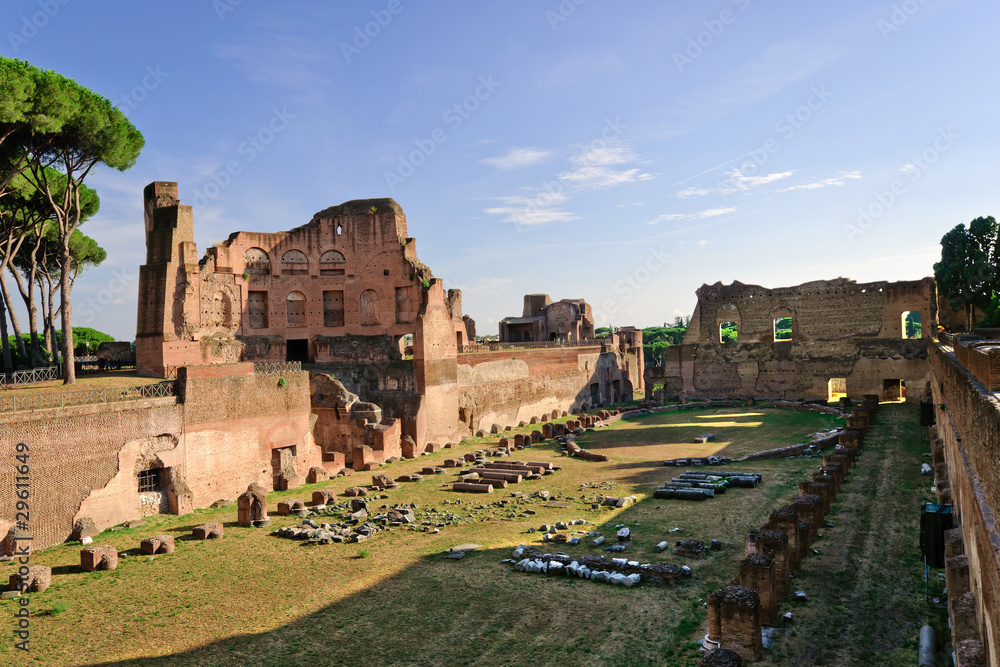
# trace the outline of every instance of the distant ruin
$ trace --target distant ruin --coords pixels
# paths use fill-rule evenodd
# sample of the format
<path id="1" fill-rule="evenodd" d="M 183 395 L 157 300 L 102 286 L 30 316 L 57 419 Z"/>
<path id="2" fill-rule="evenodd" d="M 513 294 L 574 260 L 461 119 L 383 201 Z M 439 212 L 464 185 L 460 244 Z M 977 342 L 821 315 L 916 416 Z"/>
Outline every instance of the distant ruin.
<path id="1" fill-rule="evenodd" d="M 667 347 L 662 365 L 646 368 L 645 384 L 651 397 L 654 385 L 660 385 L 665 395 L 794 398 L 826 400 L 840 396 L 880 395 L 885 400 L 903 399 L 907 393 L 919 398 L 928 394 L 927 346 L 937 331 L 937 295 L 933 278 L 916 281 L 859 283 L 845 278 L 774 289 L 740 283 L 704 285 L 697 291 L 698 301 L 682 345 Z"/>
<path id="2" fill-rule="evenodd" d="M 553 303 L 547 294 L 525 294 L 522 317 L 506 317 L 499 322 L 499 341 L 504 342 L 538 342 L 547 341 L 578 342 L 595 338 L 594 320 L 590 306 L 584 299 L 566 299 Z"/>

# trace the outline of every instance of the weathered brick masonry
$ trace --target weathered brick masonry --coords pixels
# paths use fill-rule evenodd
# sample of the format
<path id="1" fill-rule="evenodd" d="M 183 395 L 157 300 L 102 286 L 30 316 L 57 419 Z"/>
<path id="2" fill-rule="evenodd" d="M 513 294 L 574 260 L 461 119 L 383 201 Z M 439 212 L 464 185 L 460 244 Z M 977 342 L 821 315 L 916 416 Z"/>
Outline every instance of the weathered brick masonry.
<path id="1" fill-rule="evenodd" d="M 961 526 L 972 592 L 975 596 L 979 633 L 989 665 L 1000 664 L 1000 545 L 995 518 L 1000 510 L 1000 400 L 955 359 L 950 346 L 935 345 L 930 348 L 933 400 L 936 410 L 937 424 L 933 430 L 942 441 L 954 512 Z"/>
<path id="2" fill-rule="evenodd" d="M 310 466 L 323 464 L 320 450 L 312 438 L 308 372 L 254 374 L 252 363 L 185 368 L 180 375 L 178 397 L 6 414 L 0 422 L 0 458 L 12 462 L 18 441 L 30 446 L 31 524 L 34 548 L 43 548 L 67 540 L 77 519 L 91 517 L 99 530 L 143 516 L 144 512 L 138 481 L 139 472 L 155 470 L 171 511 L 183 513 L 223 498 L 234 499 L 253 481 L 273 489 L 277 475 L 292 473 L 291 484 L 303 481 Z M 5 534 L 14 520 L 14 465 L 0 466 L 0 533 Z"/>
<path id="3" fill-rule="evenodd" d="M 936 330 L 937 306 L 935 282 L 931 277 L 919 281 L 858 283 L 841 277 L 831 281 L 817 281 L 791 287 L 772 289 L 743 283 L 704 285 L 697 291 L 698 301 L 682 345 L 667 347 L 663 365 L 646 369 L 646 391 L 661 383 L 668 395 L 751 396 L 763 397 L 828 399 L 832 382 L 841 384 L 847 395 L 877 394 L 886 399 L 898 398 L 902 385 L 911 396 L 925 396 L 927 386 L 926 344 Z M 919 312 L 922 334 L 916 339 L 904 338 L 903 313 Z M 791 319 L 791 339 L 776 339 L 776 320 Z M 737 341 L 723 343 L 720 332 L 723 325 L 737 328 Z"/>

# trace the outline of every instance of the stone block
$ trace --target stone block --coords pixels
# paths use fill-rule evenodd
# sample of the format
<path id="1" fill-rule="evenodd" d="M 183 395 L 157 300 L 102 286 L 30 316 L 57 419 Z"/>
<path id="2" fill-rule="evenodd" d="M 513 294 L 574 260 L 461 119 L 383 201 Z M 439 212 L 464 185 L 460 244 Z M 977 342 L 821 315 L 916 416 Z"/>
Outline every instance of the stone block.
<path id="1" fill-rule="evenodd" d="M 320 505 L 325 506 L 333 504 L 336 502 L 336 496 L 333 490 L 327 489 L 322 489 L 313 492 L 312 497 L 312 501 L 314 505 Z"/>
<path id="2" fill-rule="evenodd" d="M 308 471 L 306 479 L 307 483 L 317 483 L 329 479 L 329 473 L 323 468 L 319 466 L 313 466 Z"/>
<path id="3" fill-rule="evenodd" d="M 46 566 L 37 565 L 28 567 L 28 574 L 23 578 L 17 573 L 11 574 L 9 580 L 9 590 L 16 591 L 42 593 L 50 586 L 52 577 L 51 568 Z"/>
<path id="4" fill-rule="evenodd" d="M 116 549 L 110 545 L 92 545 L 81 550 L 80 554 L 81 562 L 81 568 L 85 571 L 112 570 L 116 569 L 118 562 L 118 554 Z"/>
<path id="5" fill-rule="evenodd" d="M 194 527 L 192 534 L 193 538 L 197 540 L 216 539 L 222 538 L 224 534 L 224 528 L 222 523 L 207 523 Z"/>
<path id="6" fill-rule="evenodd" d="M 88 517 L 83 517 L 75 521 L 71 538 L 78 541 L 85 537 L 93 537 L 99 534 L 99 533 L 93 520 Z"/>
<path id="7" fill-rule="evenodd" d="M 169 535 L 155 535 L 142 540 L 140 546 L 140 551 L 143 555 L 166 554 L 173 553 L 175 548 L 174 537 Z"/>

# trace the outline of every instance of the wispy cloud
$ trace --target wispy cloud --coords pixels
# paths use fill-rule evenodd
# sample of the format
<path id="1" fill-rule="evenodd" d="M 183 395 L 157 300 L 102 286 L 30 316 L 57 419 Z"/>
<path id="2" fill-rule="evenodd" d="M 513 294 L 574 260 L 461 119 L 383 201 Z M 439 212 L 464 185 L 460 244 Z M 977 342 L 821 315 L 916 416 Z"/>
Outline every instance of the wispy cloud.
<path id="1" fill-rule="evenodd" d="M 519 148 L 515 147 L 508 150 L 504 155 L 497 157 L 486 158 L 481 161 L 491 166 L 504 170 L 513 170 L 541 163 L 551 155 L 551 151 L 533 147 L 527 147 Z"/>
<path id="2" fill-rule="evenodd" d="M 487 208 L 484 213 L 503 216 L 502 221 L 528 226 L 544 224 L 550 222 L 568 222 L 581 217 L 560 207 L 575 194 L 586 191 L 612 188 L 628 183 L 653 180 L 654 176 L 633 165 L 640 157 L 622 140 L 615 138 L 608 140 L 599 140 L 588 145 L 577 147 L 569 159 L 571 168 L 560 173 L 555 180 L 526 189 L 529 193 L 495 198 L 505 205 Z M 547 159 L 551 153 L 537 148 L 517 148 L 500 157 L 483 160 L 500 168 L 514 169 Z"/>
<path id="3" fill-rule="evenodd" d="M 842 186 L 849 180 L 854 180 L 861 179 L 862 175 L 857 171 L 851 171 L 849 172 L 842 172 L 836 177 L 818 180 L 793 186 L 776 191 L 779 192 L 786 192 L 800 190 L 813 190 L 833 186 Z"/>
<path id="4" fill-rule="evenodd" d="M 701 220 L 737 212 L 737 207 L 730 207 L 726 208 L 719 208 L 709 209 L 698 212 L 686 214 L 674 213 L 676 214 L 664 214 L 649 222 L 648 224 L 657 224 L 661 222 L 696 220 Z M 703 246 L 704 242 L 698 244 Z"/>
<path id="5" fill-rule="evenodd" d="M 582 189 L 604 189 L 636 181 L 653 180 L 653 175 L 643 172 L 640 168 L 622 169 L 612 168 L 620 165 L 624 165 L 637 161 L 638 157 L 627 144 L 619 139 L 583 148 L 570 157 L 570 161 L 576 168 L 560 174 L 558 179 L 576 184 Z"/>
<path id="6" fill-rule="evenodd" d="M 744 190 L 751 188 L 757 187 L 790 177 L 795 173 L 795 170 L 774 173 L 758 176 L 746 176 L 738 169 L 726 173 L 729 178 L 729 183 L 733 184 L 737 189 Z"/>
<path id="7" fill-rule="evenodd" d="M 535 197 L 517 196 L 507 196 L 495 198 L 505 206 L 488 208 L 483 212 L 493 215 L 503 215 L 502 221 L 525 226 L 531 226 L 555 222 L 570 222 L 580 217 L 568 211 L 561 210 L 558 206 L 568 199 L 567 195 L 559 193 L 542 193 Z"/>

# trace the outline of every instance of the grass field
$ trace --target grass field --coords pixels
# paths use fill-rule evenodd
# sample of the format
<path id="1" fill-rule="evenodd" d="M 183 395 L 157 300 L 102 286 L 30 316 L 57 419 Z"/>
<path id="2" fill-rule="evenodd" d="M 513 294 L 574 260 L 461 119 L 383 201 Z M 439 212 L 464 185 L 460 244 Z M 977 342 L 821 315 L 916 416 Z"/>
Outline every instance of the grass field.
<path id="1" fill-rule="evenodd" d="M 33 562 L 53 566 L 53 587 L 33 597 L 32 652 L 27 660 L 7 643 L 0 647 L 0 664 L 257 665 L 382 664 L 415 665 L 695 665 L 706 622 L 705 596 L 735 577 L 746 529 L 762 525 L 772 508 L 787 502 L 819 461 L 809 458 L 733 464 L 733 468 L 761 472 L 765 480 L 758 489 L 735 489 L 710 501 L 695 503 L 652 499 L 654 486 L 680 470 L 659 466 L 661 459 L 706 452 L 730 455 L 805 441 L 808 434 L 837 425 L 833 418 L 815 413 L 756 409 L 703 409 L 627 420 L 580 438 L 581 446 L 610 455 L 608 464 L 562 458 L 553 444 L 516 453 L 519 460 L 550 460 L 565 467 L 560 472 L 483 496 L 450 492 L 451 474 L 405 485 L 372 504 L 416 503 L 418 519 L 430 525 L 379 533 L 363 544 L 313 546 L 235 525 L 235 504 L 184 516 L 156 516 L 141 527 L 104 533 L 94 542 L 111 544 L 127 554 L 114 572 L 80 572 L 78 543 L 46 550 Z M 810 559 L 798 586 L 808 587 L 810 602 L 782 604 L 796 613 L 795 633 L 781 638 L 767 658 L 769 664 L 912 664 L 923 610 L 923 574 L 915 548 L 920 493 L 926 485 L 916 471 L 927 442 L 911 406 L 884 407 L 863 460 L 844 489 L 831 520 L 838 525 L 814 546 L 824 555 Z M 617 525 L 627 524 L 635 535 L 629 556 L 642 562 L 674 562 L 692 566 L 694 577 L 675 588 L 645 584 L 633 589 L 517 572 L 502 561 L 518 543 L 543 544 L 528 528 L 572 518 L 589 521 L 578 534 L 596 529 L 612 540 Z M 657 541 L 683 539 L 720 540 L 724 549 L 696 562 L 652 550 Z M 267 496 L 272 513 L 280 499 L 307 499 L 318 488 L 342 489 L 370 481 L 370 474 L 361 474 Z M 478 447 L 465 443 L 457 449 L 386 466 L 379 470 L 395 477 Z M 139 540 L 159 532 L 178 536 L 176 553 L 152 558 L 138 555 Z M 208 521 L 226 522 L 224 539 L 199 543 L 185 539 L 192 526 Z M 625 510 L 591 509 L 596 494 L 640 496 L 640 502 Z M 461 560 L 444 559 L 443 551 L 464 541 L 485 545 Z M 510 493 L 548 490 L 550 499 L 517 500 Z M 909 662 L 866 662 L 864 650 L 877 657 L 910 656 Z M 571 554 L 598 553 L 587 541 L 578 547 L 550 547 Z M 717 441 L 695 447 L 689 440 L 709 431 Z M 300 521 L 272 514 L 273 529 Z M 892 511 L 873 510 L 871 502 L 890 502 Z M 14 603 L 3 602 L 0 613 L 10 619 Z M 855 637 L 872 637 L 864 647 L 851 646 Z M 0 564 L 0 576 L 7 577 L 13 567 Z M 827 617 L 841 625 L 835 632 Z"/>

